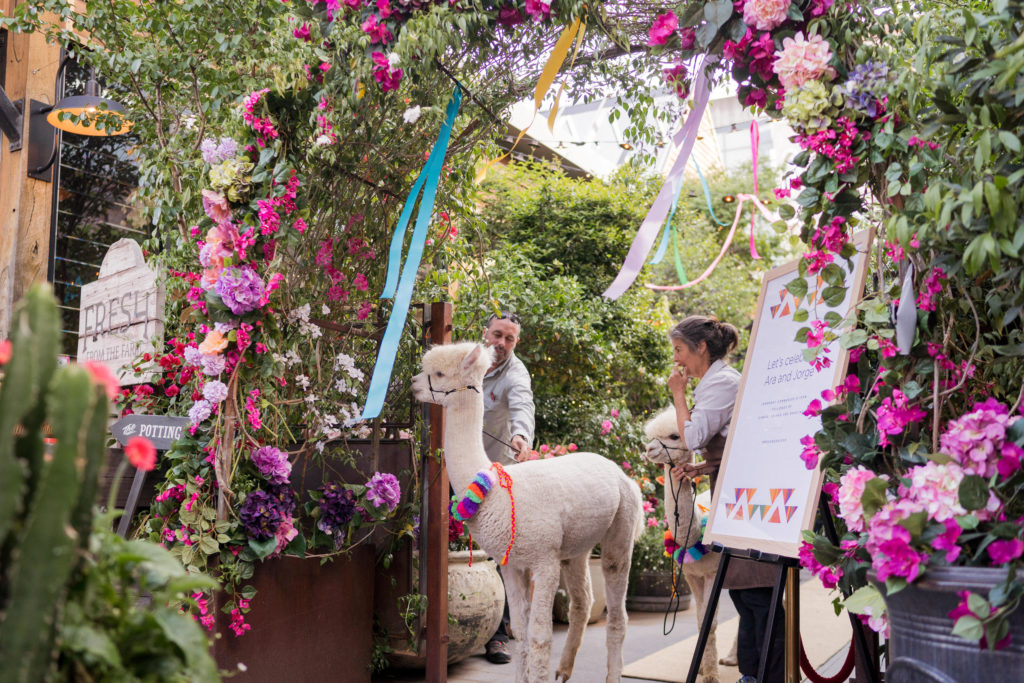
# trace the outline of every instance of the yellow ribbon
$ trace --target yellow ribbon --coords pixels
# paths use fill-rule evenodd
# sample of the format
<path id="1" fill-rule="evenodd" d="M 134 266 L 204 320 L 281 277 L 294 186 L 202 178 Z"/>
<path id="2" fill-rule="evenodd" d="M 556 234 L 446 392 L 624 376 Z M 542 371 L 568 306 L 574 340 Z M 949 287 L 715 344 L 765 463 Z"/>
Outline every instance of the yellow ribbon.
<path id="1" fill-rule="evenodd" d="M 565 80 L 563 80 L 555 97 L 553 106 L 548 116 L 547 120 L 549 131 L 553 133 L 553 127 L 558 111 L 560 98 L 565 87 Z M 576 37 L 576 41 L 572 56 L 570 60 L 569 71 L 571 71 L 573 67 L 580 48 L 582 44 L 586 26 L 585 23 L 581 23 L 579 31 Z"/>
<path id="2" fill-rule="evenodd" d="M 522 128 L 519 134 L 507 152 L 485 163 L 476 175 L 475 182 L 478 184 L 484 180 L 490 167 L 501 160 L 510 155 L 532 124 L 543 100 L 568 54 L 573 41 L 580 32 L 582 20 L 578 17 L 572 24 L 564 29 L 553 49 L 542 72 L 535 89 L 535 109 L 530 122 Z"/>

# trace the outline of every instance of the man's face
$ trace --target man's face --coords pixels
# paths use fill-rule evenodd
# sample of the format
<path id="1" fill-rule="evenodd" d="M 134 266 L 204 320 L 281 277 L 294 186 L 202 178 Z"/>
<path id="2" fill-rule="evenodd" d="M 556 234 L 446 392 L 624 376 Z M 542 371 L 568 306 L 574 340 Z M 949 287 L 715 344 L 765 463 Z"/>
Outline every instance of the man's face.
<path id="1" fill-rule="evenodd" d="M 501 319 L 493 319 L 485 330 L 484 337 L 484 342 L 494 350 L 495 362 L 493 368 L 504 362 L 514 350 L 518 341 L 520 329 L 519 325 L 506 318 Z"/>

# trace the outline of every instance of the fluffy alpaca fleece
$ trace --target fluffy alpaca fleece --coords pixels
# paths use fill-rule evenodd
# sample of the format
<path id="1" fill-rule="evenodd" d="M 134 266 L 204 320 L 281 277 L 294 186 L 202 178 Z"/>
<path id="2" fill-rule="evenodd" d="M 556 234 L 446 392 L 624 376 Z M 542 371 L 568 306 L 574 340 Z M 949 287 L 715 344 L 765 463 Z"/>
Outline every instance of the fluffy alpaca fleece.
<path id="1" fill-rule="evenodd" d="M 644 457 L 650 462 L 663 464 L 666 485 L 665 498 L 666 519 L 676 542 L 683 546 L 689 546 L 700 540 L 700 514 L 694 515 L 695 503 L 692 488 L 687 480 L 678 481 L 671 477 L 670 467 L 693 461 L 693 453 L 683 448 L 674 408 L 669 408 L 660 412 L 645 425 L 645 433 L 649 440 Z M 720 561 L 720 554 L 708 553 L 698 561 L 682 565 L 683 574 L 697 603 L 698 626 L 702 623 Z M 719 683 L 716 635 L 717 617 L 713 623 L 702 659 L 699 672 L 703 683 Z"/>
<path id="2" fill-rule="evenodd" d="M 595 545 L 600 542 L 608 609 L 607 642 L 607 683 L 621 681 L 622 646 L 626 625 L 625 599 L 633 544 L 643 530 L 642 496 L 638 486 L 613 463 L 599 454 L 578 452 L 560 457 L 526 462 L 509 467 L 516 515 L 515 539 L 503 575 L 510 608 L 511 626 L 516 642 L 514 657 L 517 683 L 550 682 L 552 609 L 561 571 L 565 576 L 570 600 L 568 637 L 555 676 L 561 682 L 569 679 L 593 601 L 587 558 Z M 482 430 L 483 398 L 479 391 L 483 377 L 492 362 L 492 351 L 475 342 L 434 347 L 422 357 L 423 372 L 413 378 L 413 392 L 419 400 L 445 406 L 444 457 L 453 488 L 460 496 L 478 472 L 489 468 L 491 464 L 484 452 Z M 511 540 L 511 504 L 508 492 L 496 484 L 467 524 L 474 539 L 487 554 L 501 561 Z"/>

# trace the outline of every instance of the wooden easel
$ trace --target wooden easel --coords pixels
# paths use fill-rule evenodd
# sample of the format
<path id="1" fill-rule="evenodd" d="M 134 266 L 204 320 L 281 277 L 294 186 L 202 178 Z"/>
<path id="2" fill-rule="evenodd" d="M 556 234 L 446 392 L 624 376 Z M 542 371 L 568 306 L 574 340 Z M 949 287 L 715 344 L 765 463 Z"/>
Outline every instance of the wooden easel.
<path id="1" fill-rule="evenodd" d="M 728 548 L 716 543 L 711 546 L 711 551 L 723 553 L 703 619 L 694 654 L 685 683 L 696 683 L 700 665 L 707 643 L 731 557 L 741 557 L 777 565 L 779 570 L 778 576 L 774 584 L 766 634 L 760 655 L 757 680 L 764 680 L 774 630 L 775 616 L 782 605 L 784 584 L 789 604 L 786 613 L 785 643 L 786 649 L 786 683 L 801 681 L 799 658 L 800 647 L 799 632 L 799 562 L 794 558 L 764 553 L 754 550 L 741 550 Z M 871 655 L 863 629 L 856 615 L 849 613 L 857 656 L 858 667 L 866 674 L 866 680 L 872 683 L 879 683 L 880 676 L 877 661 Z M 824 495 L 819 498 L 819 513 L 825 526 L 827 536 L 834 545 L 838 545 L 838 534 Z"/>

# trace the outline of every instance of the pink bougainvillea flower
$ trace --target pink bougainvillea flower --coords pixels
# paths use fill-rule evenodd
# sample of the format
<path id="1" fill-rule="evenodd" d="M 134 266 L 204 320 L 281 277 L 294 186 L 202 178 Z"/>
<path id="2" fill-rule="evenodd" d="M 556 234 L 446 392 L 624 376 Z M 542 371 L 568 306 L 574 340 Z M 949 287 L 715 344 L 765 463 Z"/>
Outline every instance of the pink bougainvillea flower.
<path id="1" fill-rule="evenodd" d="M 899 389 L 894 389 L 891 397 L 886 397 L 877 410 L 877 428 L 880 435 L 879 443 L 883 446 L 891 445 L 888 436 L 902 434 L 908 424 L 922 420 L 927 414 L 922 408 L 909 406 L 907 397 Z"/>
<path id="2" fill-rule="evenodd" d="M 371 44 L 379 42 L 383 44 L 388 42 L 392 39 L 392 35 L 385 24 L 379 21 L 379 17 L 371 13 L 361 26 L 362 30 L 370 36 Z"/>
<path id="3" fill-rule="evenodd" d="M 113 372 L 108 366 L 101 362 L 95 361 L 86 361 L 82 365 L 89 373 L 94 383 L 103 387 L 109 399 L 112 401 L 116 399 L 119 393 L 120 389 L 119 381 Z"/>
<path id="4" fill-rule="evenodd" d="M 649 30 L 649 40 L 648 45 L 653 46 L 665 44 L 678 27 L 678 19 L 674 13 L 670 11 L 658 16 Z"/>
<path id="5" fill-rule="evenodd" d="M 138 469 L 144 471 L 151 471 L 155 468 L 156 462 L 156 450 L 153 444 L 149 439 L 139 436 L 131 438 L 125 446 L 124 453 L 131 464 Z"/>
<path id="6" fill-rule="evenodd" d="M 1024 552 L 1024 540 L 1015 537 L 1014 539 L 993 541 L 987 548 L 988 553 L 995 565 L 1004 565 L 1020 557 Z"/>
<path id="7" fill-rule="evenodd" d="M 832 80 L 836 75 L 834 68 L 828 65 L 832 57 L 829 43 L 818 34 L 806 39 L 801 31 L 793 37 L 784 37 L 782 50 L 777 52 L 773 68 L 783 86 L 787 91 L 797 89 L 806 82 L 824 77 Z"/>
<path id="8" fill-rule="evenodd" d="M 604 435 L 608 434 L 611 430 L 613 426 L 612 422 L 606 419 L 602 421 L 601 426 L 601 434 Z"/>
<path id="9" fill-rule="evenodd" d="M 815 443 L 813 435 L 806 435 L 799 440 L 803 448 L 800 456 L 808 470 L 812 470 L 817 467 L 821 453 Z"/>
<path id="10" fill-rule="evenodd" d="M 12 354 L 12 350 L 13 346 L 11 341 L 8 339 L 0 341 L 0 365 L 3 365 L 10 361 Z"/>
<path id="11" fill-rule="evenodd" d="M 521 23 L 525 20 L 522 14 L 517 8 L 511 7 L 504 7 L 499 10 L 498 17 L 499 24 L 505 26 L 513 26 Z"/>
<path id="12" fill-rule="evenodd" d="M 791 0 L 747 0 L 743 6 L 743 20 L 746 25 L 762 31 L 769 31 L 779 26 L 786 20 Z"/>
<path id="13" fill-rule="evenodd" d="M 550 15 L 551 9 L 550 4 L 541 0 L 526 0 L 525 7 L 526 13 L 536 22 L 540 22 L 546 20 Z"/>
<path id="14" fill-rule="evenodd" d="M 679 32 L 681 43 L 681 50 L 687 50 L 692 49 L 696 41 L 695 29 L 688 26 L 680 29 Z"/>
<path id="15" fill-rule="evenodd" d="M 960 525 L 954 519 L 948 519 L 944 521 L 945 531 L 934 539 L 932 545 L 936 550 L 945 551 L 945 560 L 950 563 L 954 562 L 961 553 L 961 547 L 956 543 L 962 532 Z"/>
<path id="16" fill-rule="evenodd" d="M 689 94 L 690 85 L 687 79 L 688 72 L 684 64 L 677 64 L 671 68 L 663 70 L 663 76 L 666 83 L 673 87 L 677 96 L 681 99 L 685 99 Z"/>

